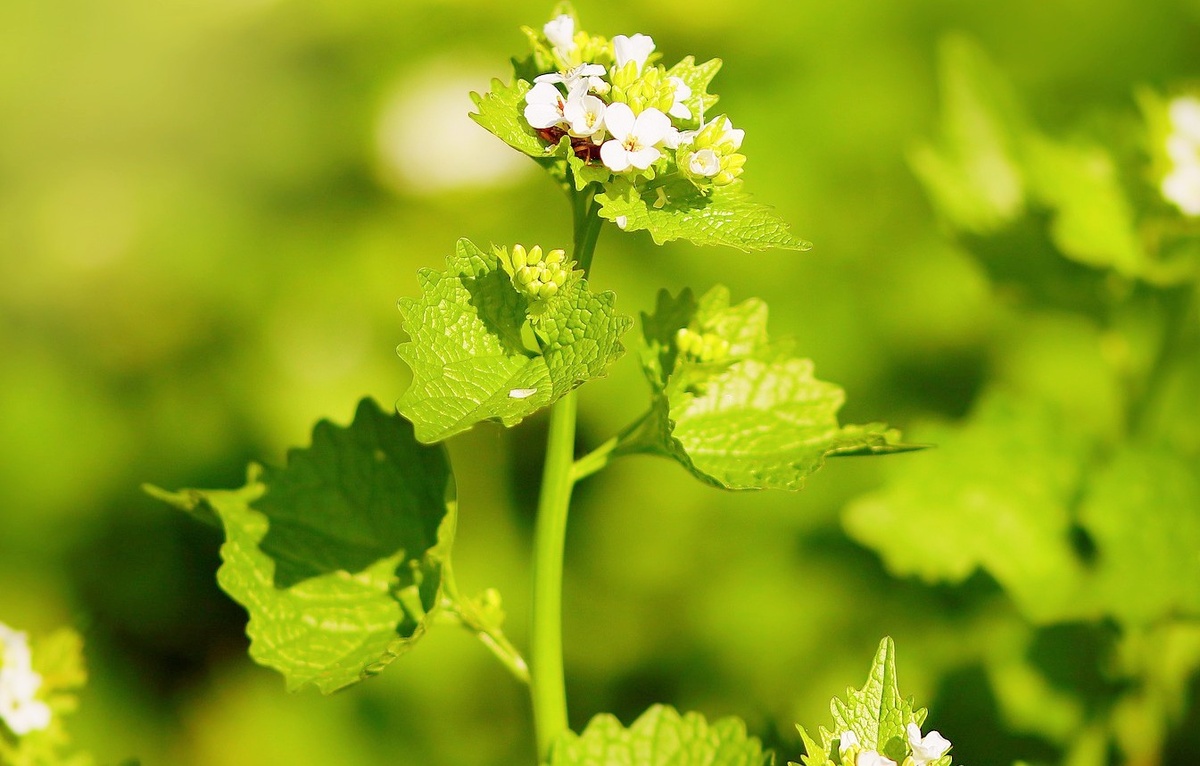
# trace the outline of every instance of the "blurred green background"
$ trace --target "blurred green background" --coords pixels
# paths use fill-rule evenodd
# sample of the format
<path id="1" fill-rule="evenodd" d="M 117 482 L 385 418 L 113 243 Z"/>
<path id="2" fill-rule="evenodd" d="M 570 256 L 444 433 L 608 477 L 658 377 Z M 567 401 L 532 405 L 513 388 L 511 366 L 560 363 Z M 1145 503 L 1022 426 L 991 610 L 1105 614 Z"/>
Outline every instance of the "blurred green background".
<path id="1" fill-rule="evenodd" d="M 92 679 L 72 724 L 76 740 L 106 765 L 136 755 L 146 764 L 229 766 L 256 764 L 516 764 L 529 762 L 531 730 L 525 694 L 469 635 L 438 629 L 381 677 L 337 695 L 285 694 L 282 680 L 245 657 L 244 614 L 215 588 L 218 534 L 140 494 L 138 485 L 240 487 L 247 460 L 279 461 L 323 416 L 345 424 L 364 394 L 390 405 L 407 385 L 395 299 L 417 293 L 416 268 L 439 266 L 456 239 L 568 246 L 570 212 L 551 181 L 468 119 L 469 98 L 526 48 L 518 26 L 542 24 L 552 3 L 388 0 L 104 0 L 5 0 L 0 14 L 0 621 L 37 633 L 68 624 L 83 632 Z M 822 378 L 847 388 L 846 422 L 887 421 L 904 428 L 932 418 L 959 419 L 994 380 L 1063 377 L 1054 337 L 1073 333 L 1070 322 L 1034 330 L 1042 345 L 1010 349 L 1005 336 L 1028 318 L 943 231 L 905 156 L 938 126 L 937 41 L 955 30 L 973 36 L 1014 83 L 1037 122 L 1053 133 L 1107 111 L 1132 112 L 1135 85 L 1164 89 L 1200 72 L 1200 2 L 890 0 L 579 2 L 584 26 L 601 34 L 651 33 L 669 64 L 686 54 L 726 61 L 713 86 L 736 125 L 746 129 L 747 187 L 816 245 L 810 253 L 745 254 L 604 231 L 593 282 L 616 293 L 623 313 L 650 309 L 656 290 L 729 284 L 736 300 L 759 295 L 771 305 L 773 332 L 793 335 Z M 861 682 L 881 635 L 897 638 L 902 690 L 932 707 L 932 722 L 956 743 L 956 760 L 978 765 L 1061 761 L 1069 748 L 1023 717 L 1004 697 L 1047 682 L 1067 707 L 1109 706 L 1121 681 L 1107 675 L 1114 628 L 1098 622 L 1031 628 L 986 574 L 953 587 L 891 577 L 878 557 L 842 532 L 841 509 L 882 482 L 887 462 L 929 459 L 924 454 L 834 462 L 797 495 L 713 492 L 667 461 L 632 458 L 578 487 L 568 542 L 566 638 L 572 724 L 609 709 L 628 721 L 652 702 L 747 719 L 753 733 L 798 758 L 793 722 L 826 724 L 829 697 Z M 464 591 L 496 586 L 505 597 L 513 640 L 525 646 L 531 514 L 546 423 L 539 417 L 510 432 L 488 425 L 451 441 L 462 508 L 456 562 Z M 640 413 L 646 395 L 637 365 L 629 358 L 582 393 L 581 440 L 592 447 Z M 1166 720 L 1164 763 L 1200 763 L 1200 742 L 1187 673 L 1173 677 L 1183 703 Z M 996 676 L 996 657 L 1017 657 L 1012 674 Z"/>

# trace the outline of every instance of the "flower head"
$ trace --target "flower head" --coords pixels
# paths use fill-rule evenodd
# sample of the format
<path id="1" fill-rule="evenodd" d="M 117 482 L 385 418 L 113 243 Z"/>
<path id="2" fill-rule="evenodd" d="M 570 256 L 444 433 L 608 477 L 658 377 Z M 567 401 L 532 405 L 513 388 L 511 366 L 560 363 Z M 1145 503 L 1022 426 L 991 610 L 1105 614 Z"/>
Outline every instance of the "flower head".
<path id="1" fill-rule="evenodd" d="M 922 737 L 919 726 L 914 723 L 909 723 L 906 728 L 907 736 L 913 751 L 912 755 L 915 766 L 923 766 L 941 757 L 950 749 L 951 743 L 935 730 Z"/>
<path id="2" fill-rule="evenodd" d="M 557 126 L 566 121 L 564 111 L 567 101 L 558 88 L 548 82 L 539 82 L 525 95 L 526 104 L 524 115 L 529 124 L 536 129 L 543 129 Z"/>
<path id="3" fill-rule="evenodd" d="M 543 30 L 546 37 L 554 48 L 564 53 L 568 53 L 576 48 L 576 44 L 574 40 L 575 24 L 573 17 L 565 14 L 558 16 L 545 24 Z"/>
<path id="4" fill-rule="evenodd" d="M 605 125 L 606 106 L 602 100 L 594 96 L 581 94 L 577 97 L 570 98 L 564 108 L 564 116 L 568 123 L 570 135 L 580 137 L 602 137 Z"/>
<path id="5" fill-rule="evenodd" d="M 671 126 L 668 116 L 657 109 L 649 108 L 635 116 L 629 106 L 620 102 L 609 105 L 605 113 L 605 125 L 613 138 L 601 146 L 601 160 L 611 171 L 619 173 L 634 168 L 645 171 L 663 155 L 657 147 L 665 138 Z"/>

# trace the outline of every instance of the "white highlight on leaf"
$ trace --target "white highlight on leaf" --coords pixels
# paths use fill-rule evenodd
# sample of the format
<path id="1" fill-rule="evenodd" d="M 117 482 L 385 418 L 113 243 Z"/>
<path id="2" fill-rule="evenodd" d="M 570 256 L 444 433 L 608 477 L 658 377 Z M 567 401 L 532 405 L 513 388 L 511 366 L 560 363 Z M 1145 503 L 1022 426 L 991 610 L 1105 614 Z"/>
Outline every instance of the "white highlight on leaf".
<path id="1" fill-rule="evenodd" d="M 51 711 L 46 703 L 35 698 L 42 684 L 42 677 L 32 670 L 32 658 L 26 633 L 14 630 L 0 622 L 0 717 L 11 732 L 20 737 L 30 732 L 47 728 L 51 720 Z"/>
<path id="2" fill-rule="evenodd" d="M 920 729 L 915 723 L 909 723 L 906 728 L 908 739 L 913 750 L 912 754 L 915 766 L 925 766 L 930 762 L 936 760 L 946 753 L 951 748 L 951 742 L 942 736 L 939 732 L 935 730 L 922 737 Z"/>
<path id="3" fill-rule="evenodd" d="M 508 396 L 513 399 L 523 400 L 533 395 L 537 392 L 537 388 L 518 388 L 510 390 Z"/>

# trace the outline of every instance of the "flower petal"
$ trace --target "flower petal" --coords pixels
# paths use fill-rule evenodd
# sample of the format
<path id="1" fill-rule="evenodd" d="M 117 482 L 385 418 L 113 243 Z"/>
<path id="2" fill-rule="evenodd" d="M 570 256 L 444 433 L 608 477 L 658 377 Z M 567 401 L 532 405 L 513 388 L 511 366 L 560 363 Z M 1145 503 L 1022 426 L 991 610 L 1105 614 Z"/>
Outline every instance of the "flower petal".
<path id="1" fill-rule="evenodd" d="M 633 131 L 641 144 L 652 146 L 662 143 L 667 136 L 672 126 L 669 117 L 658 109 L 652 108 L 647 108 L 637 115 L 636 122 Z"/>
<path id="2" fill-rule="evenodd" d="M 631 152 L 627 152 L 630 164 L 640 170 L 645 170 L 660 158 L 662 153 L 658 148 L 648 146 Z"/>
<path id="3" fill-rule="evenodd" d="M 619 141 L 625 141 L 633 130 L 637 119 L 628 105 L 620 102 L 609 104 L 605 112 L 605 121 L 608 131 Z"/>
<path id="4" fill-rule="evenodd" d="M 619 140 L 609 140 L 602 145 L 600 149 L 600 156 L 604 165 L 614 172 L 622 172 L 628 169 L 630 166 L 629 154 L 623 145 Z"/>

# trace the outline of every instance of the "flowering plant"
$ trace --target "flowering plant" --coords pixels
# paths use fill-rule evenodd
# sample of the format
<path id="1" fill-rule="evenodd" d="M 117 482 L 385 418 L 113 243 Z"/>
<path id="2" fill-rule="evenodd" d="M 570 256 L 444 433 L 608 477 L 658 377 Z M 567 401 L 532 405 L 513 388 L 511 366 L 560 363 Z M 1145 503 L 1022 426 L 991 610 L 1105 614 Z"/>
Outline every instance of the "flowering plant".
<path id="1" fill-rule="evenodd" d="M 658 63 L 653 40 L 644 33 L 608 39 L 581 32 L 570 8 L 563 5 L 540 31 L 526 30 L 532 49 L 512 84 L 494 83 L 490 93 L 476 97 L 476 121 L 547 169 L 573 204 L 573 250 L 518 245 L 481 248 L 462 238 L 442 269 L 420 271 L 420 295 L 398 302 L 407 339 L 397 348 L 413 379 L 391 414 L 365 399 L 348 428 L 319 422 L 309 448 L 291 451 L 285 468 L 252 466 L 241 490 L 148 491 L 225 531 L 219 582 L 248 610 L 252 658 L 283 673 L 292 689 L 311 684 L 328 693 L 365 679 L 410 650 L 436 621 L 457 623 L 475 635 L 530 690 L 539 762 L 563 766 L 606 763 L 681 763 L 684 752 L 708 762 L 761 764 L 774 758 L 734 718 L 713 723 L 657 705 L 627 729 L 603 713 L 576 736 L 567 725 L 561 626 L 563 561 L 567 513 L 574 485 L 622 455 L 647 454 L 672 459 L 702 482 L 723 489 L 796 489 L 830 457 L 910 450 L 887 425 L 839 425 L 842 389 L 814 378 L 811 362 L 767 335 L 767 306 L 754 298 L 735 305 L 722 285 L 702 294 L 660 292 L 654 313 L 643 314 L 639 354 L 650 392 L 642 416 L 581 458 L 575 459 L 576 388 L 604 374 L 624 352 L 623 338 L 634 322 L 616 311 L 614 293 L 594 291 L 589 276 L 602 220 L 629 231 L 645 229 L 659 242 L 678 238 L 751 250 L 773 247 L 806 249 L 770 208 L 750 201 L 741 190 L 743 132 L 725 115 L 708 116 L 717 98 L 706 91 L 721 62 L 684 60 L 667 70 Z M 533 596 L 529 660 L 504 634 L 498 593 L 465 596 L 454 581 L 452 551 L 457 507 L 453 469 L 441 442 L 486 420 L 511 426 L 549 406 L 550 423 L 533 546 Z M 867 744 L 868 718 L 855 718 Z"/>

